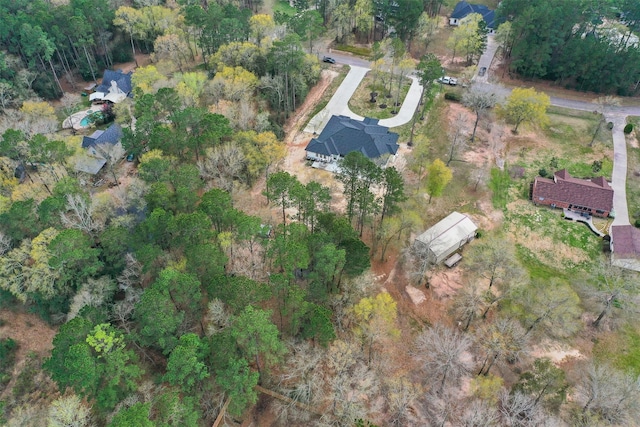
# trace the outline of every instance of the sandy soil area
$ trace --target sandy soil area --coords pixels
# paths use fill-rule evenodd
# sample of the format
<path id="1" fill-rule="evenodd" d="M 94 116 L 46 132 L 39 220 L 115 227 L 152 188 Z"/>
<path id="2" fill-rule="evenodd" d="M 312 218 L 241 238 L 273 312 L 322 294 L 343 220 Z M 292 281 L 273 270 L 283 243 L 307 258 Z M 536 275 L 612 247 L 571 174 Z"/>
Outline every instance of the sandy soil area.
<path id="1" fill-rule="evenodd" d="M 48 356 L 53 347 L 52 342 L 53 338 L 56 334 L 56 330 L 47 324 L 34 314 L 2 309 L 0 312 L 0 318 L 3 324 L 0 328 L 0 338 L 11 338 L 17 342 L 18 346 L 12 381 L 10 382 L 2 395 L 0 395 L 0 400 L 8 396 L 13 386 L 15 379 L 24 365 L 26 357 L 29 353 L 34 352 L 42 357 Z"/>

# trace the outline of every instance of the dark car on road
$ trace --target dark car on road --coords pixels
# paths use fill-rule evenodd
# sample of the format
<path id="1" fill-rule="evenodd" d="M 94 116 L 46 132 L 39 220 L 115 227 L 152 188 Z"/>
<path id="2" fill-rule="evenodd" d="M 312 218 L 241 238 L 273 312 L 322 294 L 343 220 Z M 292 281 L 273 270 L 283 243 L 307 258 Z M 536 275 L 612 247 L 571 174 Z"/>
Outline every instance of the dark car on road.
<path id="1" fill-rule="evenodd" d="M 323 62 L 327 63 L 334 64 L 336 63 L 335 59 L 327 56 L 324 56 L 322 60 Z"/>
<path id="2" fill-rule="evenodd" d="M 487 67 L 482 67 L 479 69 L 478 76 L 484 76 L 487 70 Z"/>

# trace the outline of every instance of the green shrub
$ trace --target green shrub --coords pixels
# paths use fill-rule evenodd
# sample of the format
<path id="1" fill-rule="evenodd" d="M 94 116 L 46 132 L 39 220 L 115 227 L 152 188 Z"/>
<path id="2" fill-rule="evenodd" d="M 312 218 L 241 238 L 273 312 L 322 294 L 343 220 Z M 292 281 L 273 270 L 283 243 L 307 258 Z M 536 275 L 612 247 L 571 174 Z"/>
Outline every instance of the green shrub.
<path id="1" fill-rule="evenodd" d="M 634 223 L 634 225 L 636 228 L 640 228 L 640 218 L 637 218 Z"/>
<path id="2" fill-rule="evenodd" d="M 624 133 L 626 134 L 630 134 L 633 130 L 633 125 L 632 123 L 628 123 L 624 128 Z"/>
<path id="3" fill-rule="evenodd" d="M 547 177 L 549 173 L 548 172 L 545 168 L 540 168 L 538 172 L 539 176 L 543 177 Z"/>
<path id="4" fill-rule="evenodd" d="M 592 164 L 592 169 L 594 173 L 601 171 L 602 167 L 602 161 L 595 160 Z"/>
<path id="5" fill-rule="evenodd" d="M 461 96 L 459 93 L 455 92 L 445 92 L 444 97 L 447 101 L 448 100 L 456 102 L 460 102 L 461 100 Z"/>

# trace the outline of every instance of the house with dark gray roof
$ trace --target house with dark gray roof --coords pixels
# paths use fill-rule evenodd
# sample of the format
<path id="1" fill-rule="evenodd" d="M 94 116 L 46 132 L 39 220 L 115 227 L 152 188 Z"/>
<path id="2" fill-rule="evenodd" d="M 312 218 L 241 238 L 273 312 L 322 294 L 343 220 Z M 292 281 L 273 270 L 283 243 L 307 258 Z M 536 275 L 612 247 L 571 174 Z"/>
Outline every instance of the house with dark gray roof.
<path id="1" fill-rule="evenodd" d="M 591 216 L 607 217 L 613 212 L 613 189 L 603 176 L 589 179 L 578 179 L 571 176 L 566 169 L 562 170 L 555 172 L 553 179 L 544 178 L 539 176 L 535 178 L 532 189 L 531 198 L 534 204 L 548 205 L 554 208 L 561 208 Z"/>
<path id="2" fill-rule="evenodd" d="M 97 174 L 107 162 L 105 158 L 105 153 L 115 151 L 110 147 L 117 146 L 121 146 L 121 141 L 123 134 L 122 129 L 119 124 L 114 123 L 105 130 L 97 130 L 92 134 L 88 136 L 84 136 L 82 142 L 82 148 L 86 150 L 83 155 L 78 156 L 75 167 L 77 171 L 85 172 L 91 174 Z"/>
<path id="3" fill-rule="evenodd" d="M 114 71 L 105 69 L 101 84 L 95 88 L 95 92 L 90 95 L 90 101 L 96 101 L 118 103 L 125 99 L 126 97 L 131 95 L 132 91 L 131 72 L 125 73 L 121 70 Z"/>
<path id="4" fill-rule="evenodd" d="M 367 118 L 361 121 L 344 116 L 337 116 L 333 115 L 319 136 L 311 140 L 305 149 L 307 159 L 315 162 L 328 163 L 333 163 L 354 151 L 358 151 L 380 166 L 385 166 L 390 158 L 396 154 L 399 147 L 398 142 L 398 134 L 389 131 L 388 127 L 379 125 L 377 119 Z"/>
<path id="5" fill-rule="evenodd" d="M 495 11 L 490 9 L 486 5 L 470 4 L 465 1 L 459 1 L 456 5 L 449 19 L 449 24 L 453 26 L 459 26 L 467 16 L 476 13 L 481 15 L 491 33 L 493 33 L 497 28 L 498 24 L 496 21 Z"/>
<path id="6" fill-rule="evenodd" d="M 109 144 L 114 145 L 118 143 L 121 139 L 123 135 L 122 129 L 119 124 L 114 123 L 109 127 L 105 130 L 97 130 L 89 136 L 83 136 L 82 147 L 83 148 L 87 149 L 96 145 L 103 144 Z"/>
<path id="7" fill-rule="evenodd" d="M 612 256 L 611 260 L 612 264 L 619 267 L 636 271 L 640 271 L 640 230 L 631 225 L 615 225 L 611 227 L 610 234 L 611 238 L 610 243 L 611 244 Z"/>

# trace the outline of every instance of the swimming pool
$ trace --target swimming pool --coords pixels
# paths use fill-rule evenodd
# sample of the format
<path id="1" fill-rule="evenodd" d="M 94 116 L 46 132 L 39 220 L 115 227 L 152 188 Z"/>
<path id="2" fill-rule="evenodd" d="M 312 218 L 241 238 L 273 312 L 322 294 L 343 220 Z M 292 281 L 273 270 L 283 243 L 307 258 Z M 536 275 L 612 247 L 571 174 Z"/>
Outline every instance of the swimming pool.
<path id="1" fill-rule="evenodd" d="M 86 127 L 90 125 L 95 122 L 95 121 L 100 119 L 103 118 L 103 114 L 99 111 L 93 111 L 89 110 L 86 116 L 81 119 L 80 124 L 81 126 Z"/>

